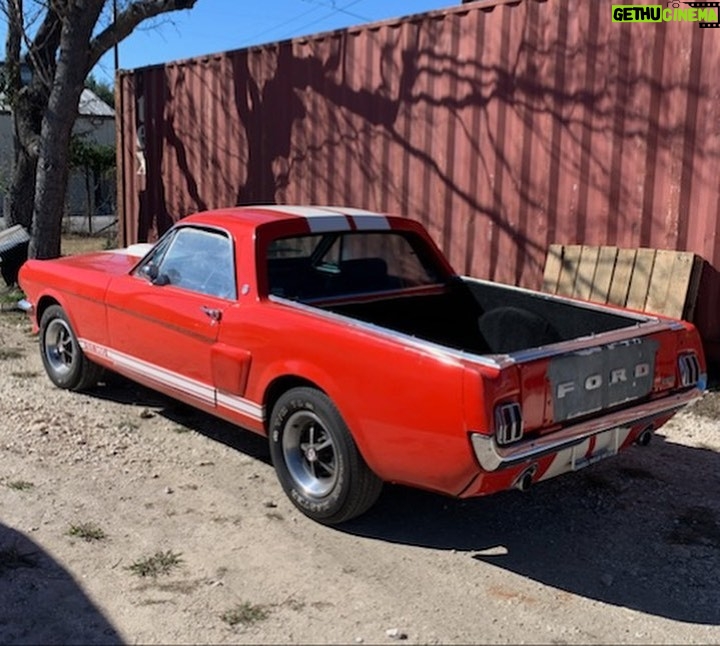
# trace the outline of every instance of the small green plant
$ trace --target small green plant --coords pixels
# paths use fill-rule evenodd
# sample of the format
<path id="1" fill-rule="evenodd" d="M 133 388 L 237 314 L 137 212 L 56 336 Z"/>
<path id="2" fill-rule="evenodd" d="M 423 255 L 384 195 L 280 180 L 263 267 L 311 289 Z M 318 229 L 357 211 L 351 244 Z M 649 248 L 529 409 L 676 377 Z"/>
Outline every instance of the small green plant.
<path id="1" fill-rule="evenodd" d="M 83 523 L 76 525 L 71 525 L 67 533 L 70 536 L 82 539 L 88 542 L 99 541 L 105 539 L 106 535 L 103 529 L 93 523 Z"/>
<path id="2" fill-rule="evenodd" d="M 239 624 L 248 625 L 267 619 L 270 613 L 267 607 L 250 603 L 246 601 L 222 613 L 220 617 L 222 621 L 233 627 Z"/>
<path id="3" fill-rule="evenodd" d="M 185 426 L 181 425 L 176 425 L 172 427 L 172 431 L 179 434 L 189 433 L 191 429 Z"/>
<path id="4" fill-rule="evenodd" d="M 117 235 L 107 236 L 104 242 L 103 247 L 104 250 L 113 250 L 118 248 L 118 242 Z"/>
<path id="5" fill-rule="evenodd" d="M 24 371 L 19 371 L 11 372 L 11 376 L 20 379 L 30 379 L 38 377 L 39 373 L 35 371 L 26 370 Z"/>
<path id="6" fill-rule="evenodd" d="M 18 348 L 0 348 L 0 360 L 8 360 L 19 359 L 23 357 L 24 353 Z"/>
<path id="7" fill-rule="evenodd" d="M 7 483 L 7 486 L 12 489 L 18 491 L 26 491 L 34 488 L 34 483 L 28 481 L 22 480 L 17 480 L 15 481 L 11 481 Z"/>
<path id="8" fill-rule="evenodd" d="M 15 287 L 15 286 L 1 292 L 0 293 L 0 303 L 5 304 L 15 305 L 21 299 L 25 298 L 25 294 L 19 288 Z"/>
<path id="9" fill-rule="evenodd" d="M 161 575 L 166 575 L 182 563 L 181 555 L 168 550 L 164 552 L 160 551 L 151 556 L 136 561 L 126 568 L 134 574 L 141 577 L 149 577 L 156 578 Z"/>
<path id="10" fill-rule="evenodd" d="M 117 425 L 117 429 L 122 432 L 131 432 L 139 429 L 140 425 L 134 421 L 130 420 L 121 420 Z"/>

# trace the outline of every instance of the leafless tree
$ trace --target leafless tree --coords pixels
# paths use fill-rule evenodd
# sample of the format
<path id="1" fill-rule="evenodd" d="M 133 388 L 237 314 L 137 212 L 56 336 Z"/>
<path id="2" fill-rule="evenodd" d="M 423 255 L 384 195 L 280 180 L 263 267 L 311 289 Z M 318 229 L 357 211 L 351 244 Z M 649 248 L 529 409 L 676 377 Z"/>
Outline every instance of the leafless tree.
<path id="1" fill-rule="evenodd" d="M 15 155 L 9 195 L 10 201 L 9 222 L 21 224 L 31 230 L 30 257 L 50 258 L 59 256 L 61 225 L 67 185 L 70 140 L 85 79 L 103 55 L 126 37 L 142 22 L 159 15 L 193 7 L 197 0 L 131 0 L 123 3 L 113 20 L 101 29 L 100 19 L 110 0 L 0 0 L 0 10 L 6 15 L 8 25 L 3 87 L 14 117 Z M 31 72 L 29 79 L 23 79 L 23 66 Z"/>

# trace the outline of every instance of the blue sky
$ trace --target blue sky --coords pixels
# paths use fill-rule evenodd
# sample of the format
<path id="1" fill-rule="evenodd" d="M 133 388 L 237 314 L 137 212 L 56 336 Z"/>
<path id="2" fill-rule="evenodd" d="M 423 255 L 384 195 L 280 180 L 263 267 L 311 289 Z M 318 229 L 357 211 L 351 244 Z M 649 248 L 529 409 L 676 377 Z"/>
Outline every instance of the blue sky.
<path id="1" fill-rule="evenodd" d="M 243 0 L 198 0 L 193 10 L 177 12 L 158 18 L 149 26 L 141 27 L 119 45 L 120 68 L 129 69 L 264 43 L 422 12 L 461 3 L 448 0 L 261 0 L 254 2 Z M 113 54 L 108 53 L 93 72 L 97 79 L 111 83 L 113 78 Z M 0 36 L 4 39 L 4 29 L 0 29 Z"/>

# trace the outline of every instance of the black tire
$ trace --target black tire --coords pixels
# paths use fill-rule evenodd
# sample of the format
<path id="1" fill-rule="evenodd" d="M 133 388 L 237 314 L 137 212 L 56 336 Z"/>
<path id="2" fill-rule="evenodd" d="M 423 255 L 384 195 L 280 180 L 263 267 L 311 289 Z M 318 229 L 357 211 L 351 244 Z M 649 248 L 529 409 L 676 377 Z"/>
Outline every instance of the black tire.
<path id="1" fill-rule="evenodd" d="M 103 368 L 89 360 L 81 349 L 76 336 L 63 309 L 58 305 L 52 305 L 45 310 L 41 318 L 39 341 L 42 360 L 46 371 L 51 381 L 58 387 L 75 391 L 87 389 L 97 384 L 103 372 Z"/>
<path id="2" fill-rule="evenodd" d="M 328 525 L 341 523 L 364 513 L 375 503 L 382 489 L 382 482 L 369 468 L 360 454 L 345 423 L 336 407 L 324 393 L 312 388 L 300 387 L 291 390 L 282 395 L 273 408 L 269 435 L 271 456 L 279 480 L 288 497 L 299 510 L 312 519 Z"/>

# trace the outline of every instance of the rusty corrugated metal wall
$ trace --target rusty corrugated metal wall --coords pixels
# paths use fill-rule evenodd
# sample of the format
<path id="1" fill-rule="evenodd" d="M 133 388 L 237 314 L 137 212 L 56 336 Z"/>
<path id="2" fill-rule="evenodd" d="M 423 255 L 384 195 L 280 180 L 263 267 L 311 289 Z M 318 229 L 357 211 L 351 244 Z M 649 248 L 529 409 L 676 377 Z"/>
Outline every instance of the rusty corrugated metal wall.
<path id="1" fill-rule="evenodd" d="M 423 220 L 460 272 L 531 287 L 540 286 L 546 250 L 551 242 L 692 250 L 707 260 L 696 317 L 710 351 L 720 345 L 720 240 L 717 233 L 720 213 L 720 31 L 688 23 L 612 23 L 610 3 L 561 0 L 507 2 L 493 0 L 369 26 L 122 73 L 119 78 L 120 199 L 125 242 L 151 239 L 175 220 L 194 211 L 227 205 L 270 202 L 344 204 L 405 214 Z"/>

